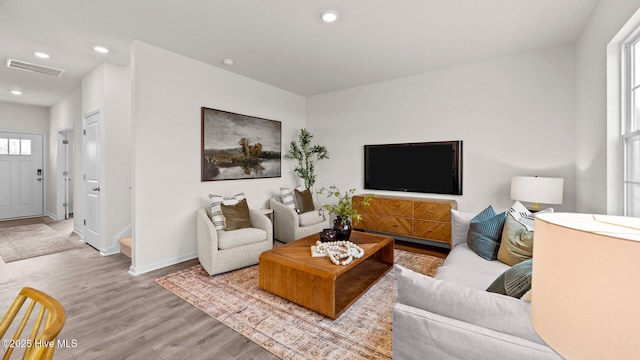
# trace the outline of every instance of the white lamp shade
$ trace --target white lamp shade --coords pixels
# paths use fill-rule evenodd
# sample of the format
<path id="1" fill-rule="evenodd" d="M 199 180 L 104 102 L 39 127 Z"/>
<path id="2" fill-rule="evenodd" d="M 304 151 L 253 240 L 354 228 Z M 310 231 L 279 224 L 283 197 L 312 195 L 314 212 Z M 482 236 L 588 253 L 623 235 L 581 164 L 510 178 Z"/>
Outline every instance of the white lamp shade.
<path id="1" fill-rule="evenodd" d="M 562 204 L 563 200 L 563 178 L 538 177 L 518 176 L 514 176 L 511 180 L 511 199 L 528 202 L 550 204 Z"/>
<path id="2" fill-rule="evenodd" d="M 558 213 L 536 215 L 533 260 L 531 315 L 533 327 L 543 340 L 562 356 L 568 359 L 638 359 L 640 355 L 640 257 L 640 219 L 599 215 Z"/>

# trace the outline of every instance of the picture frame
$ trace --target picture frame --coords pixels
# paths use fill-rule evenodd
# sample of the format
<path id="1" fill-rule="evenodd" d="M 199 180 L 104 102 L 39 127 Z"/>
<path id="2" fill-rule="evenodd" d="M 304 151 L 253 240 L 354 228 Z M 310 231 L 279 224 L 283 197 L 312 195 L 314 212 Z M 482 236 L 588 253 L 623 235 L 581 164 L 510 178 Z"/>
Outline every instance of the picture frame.
<path id="1" fill-rule="evenodd" d="M 201 182 L 210 181 L 281 177 L 281 121 L 266 119 L 209 108 L 201 107 Z"/>

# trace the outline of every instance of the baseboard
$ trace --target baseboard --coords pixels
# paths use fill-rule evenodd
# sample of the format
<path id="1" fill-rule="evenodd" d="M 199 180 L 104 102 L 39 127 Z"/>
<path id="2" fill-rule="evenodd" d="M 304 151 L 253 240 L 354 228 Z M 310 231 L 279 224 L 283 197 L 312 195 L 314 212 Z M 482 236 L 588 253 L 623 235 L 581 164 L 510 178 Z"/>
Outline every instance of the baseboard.
<path id="1" fill-rule="evenodd" d="M 73 232 L 77 233 L 82 239 L 84 238 L 83 233 L 83 229 L 76 227 L 74 227 Z"/>
<path id="2" fill-rule="evenodd" d="M 107 249 L 100 252 L 103 256 L 113 255 L 119 253 L 120 253 L 120 244 L 119 240 L 123 237 L 132 235 L 131 234 L 131 225 L 129 224 L 115 235 L 111 238 L 111 244 L 115 244 L 112 247 Z"/>
<path id="3" fill-rule="evenodd" d="M 169 266 L 173 265 L 187 261 L 197 258 L 197 253 L 192 253 L 180 257 L 166 260 L 157 263 L 144 266 L 139 266 L 137 267 L 132 265 L 129 270 L 130 274 L 135 276 L 156 270 Z"/>
<path id="4" fill-rule="evenodd" d="M 100 254 L 103 256 L 106 256 L 118 254 L 120 253 L 120 245 L 117 241 L 116 245 L 110 248 L 104 250 L 100 250 Z"/>
<path id="5" fill-rule="evenodd" d="M 57 216 L 54 214 L 50 212 L 48 212 L 44 215 L 50 217 L 52 220 L 57 221 L 58 221 Z"/>

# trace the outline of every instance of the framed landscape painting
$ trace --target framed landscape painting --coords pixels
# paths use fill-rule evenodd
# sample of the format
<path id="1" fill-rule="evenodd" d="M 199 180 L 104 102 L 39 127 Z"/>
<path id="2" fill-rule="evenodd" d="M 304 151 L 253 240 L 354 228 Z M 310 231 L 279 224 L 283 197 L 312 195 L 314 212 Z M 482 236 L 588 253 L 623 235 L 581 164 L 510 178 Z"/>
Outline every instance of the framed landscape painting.
<path id="1" fill-rule="evenodd" d="M 231 180 L 236 179 L 271 178 L 281 176 L 281 122 L 202 107 L 201 112 L 201 181 Z"/>

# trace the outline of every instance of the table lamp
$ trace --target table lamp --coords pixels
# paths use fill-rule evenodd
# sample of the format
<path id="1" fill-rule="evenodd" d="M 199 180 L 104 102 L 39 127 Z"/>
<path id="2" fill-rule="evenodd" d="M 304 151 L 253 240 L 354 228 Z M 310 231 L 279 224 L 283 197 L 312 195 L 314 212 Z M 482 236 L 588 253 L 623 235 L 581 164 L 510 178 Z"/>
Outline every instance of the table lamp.
<path id="1" fill-rule="evenodd" d="M 534 203 L 533 210 L 539 210 L 539 203 L 550 204 L 562 204 L 563 200 L 563 185 L 564 179 L 560 178 L 519 176 L 514 176 L 511 180 L 511 199 L 521 201 Z"/>
<path id="2" fill-rule="evenodd" d="M 584 214 L 558 213 L 536 214 L 533 256 L 531 315 L 532 325 L 541 338 L 560 355 L 567 359 L 640 359 L 640 218 Z"/>

